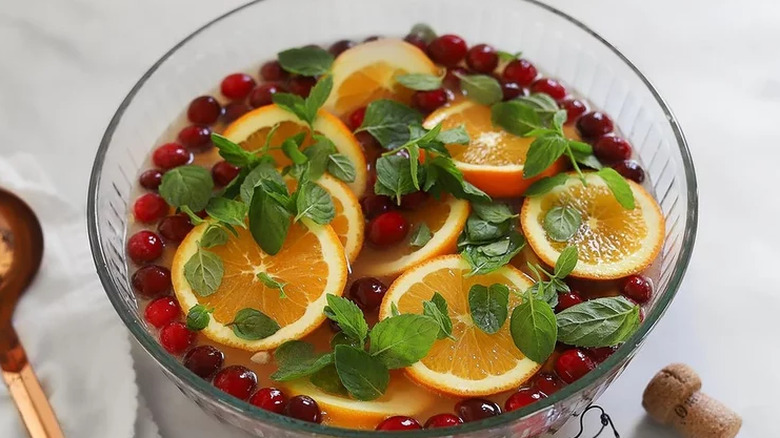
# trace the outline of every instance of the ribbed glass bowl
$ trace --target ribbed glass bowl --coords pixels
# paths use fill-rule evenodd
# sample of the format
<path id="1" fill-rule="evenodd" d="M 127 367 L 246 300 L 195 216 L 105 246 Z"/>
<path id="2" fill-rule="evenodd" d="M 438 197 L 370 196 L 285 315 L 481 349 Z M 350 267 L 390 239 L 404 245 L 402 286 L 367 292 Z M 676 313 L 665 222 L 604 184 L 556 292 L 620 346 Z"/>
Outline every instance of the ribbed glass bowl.
<path id="1" fill-rule="evenodd" d="M 228 73 L 242 70 L 255 75 L 259 65 L 283 49 L 313 43 L 328 44 L 342 38 L 361 39 L 371 35 L 403 36 L 416 22 L 426 22 L 439 32 L 460 34 L 470 43 L 488 43 L 508 51 L 520 50 L 546 74 L 562 80 L 567 87 L 613 117 L 618 128 L 631 142 L 648 175 L 647 187 L 656 195 L 666 219 L 665 241 L 653 279 L 657 290 L 641 328 L 613 355 L 587 376 L 545 399 L 526 408 L 456 428 L 398 433 L 381 433 L 381 437 L 529 437 L 555 430 L 597 398 L 625 367 L 673 299 L 688 264 L 695 238 L 697 219 L 697 191 L 693 163 L 678 123 L 658 92 L 626 57 L 579 21 L 555 9 L 532 0 L 491 0 L 490 5 L 474 0 L 308 0 L 266 0 L 249 3 L 203 26 L 167 52 L 138 82 L 118 108 L 105 133 L 95 159 L 88 194 L 88 222 L 90 241 L 96 268 L 109 299 L 132 334 L 188 397 L 215 417 L 262 437 L 360 437 L 379 436 L 376 432 L 349 430 L 307 423 L 273 414 L 231 397 L 189 371 L 163 349 L 145 323 L 129 282 L 124 246 L 131 193 L 146 157 L 173 120 L 180 120 L 191 98 L 208 92 Z"/>

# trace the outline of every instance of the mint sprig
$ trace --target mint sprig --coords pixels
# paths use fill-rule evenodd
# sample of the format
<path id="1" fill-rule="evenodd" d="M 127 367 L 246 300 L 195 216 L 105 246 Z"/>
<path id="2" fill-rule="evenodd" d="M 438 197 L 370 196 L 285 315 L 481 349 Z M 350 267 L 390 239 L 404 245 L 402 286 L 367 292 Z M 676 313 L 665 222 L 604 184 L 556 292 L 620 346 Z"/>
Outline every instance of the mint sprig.
<path id="1" fill-rule="evenodd" d="M 334 56 L 327 51 L 319 47 L 315 47 L 307 46 L 307 47 L 288 49 L 277 54 L 278 60 L 283 69 L 289 72 L 306 76 L 317 76 L 322 75 L 328 72 L 334 60 Z"/>
<path id="2" fill-rule="evenodd" d="M 609 297 L 592 299 L 573 306 L 557 314 L 558 340 L 569 345 L 584 347 L 602 347 L 613 346 L 623 342 L 635 331 L 639 324 L 639 306 L 622 297 Z"/>
<path id="3" fill-rule="evenodd" d="M 410 246 L 419 248 L 424 246 L 432 239 L 432 234 L 429 228 L 425 222 L 423 222 L 412 232 L 409 244 Z"/>
<path id="4" fill-rule="evenodd" d="M 409 366 L 423 358 L 429 352 L 439 333 L 440 328 L 436 321 L 426 315 L 402 314 L 379 321 L 372 329 L 369 335 L 370 343 L 370 354 L 376 357 L 390 369 L 403 368 Z"/>
<path id="5" fill-rule="evenodd" d="M 418 91 L 429 91 L 438 89 L 442 87 L 442 82 L 443 76 L 439 76 L 423 73 L 411 73 L 409 74 L 402 74 L 395 77 L 395 80 L 407 88 Z"/>
<path id="6" fill-rule="evenodd" d="M 269 288 L 279 290 L 279 298 L 286 298 L 287 296 L 283 287 L 287 286 L 287 283 L 281 281 L 264 272 L 260 272 L 255 275 L 265 286 Z"/>
<path id="7" fill-rule="evenodd" d="M 270 379 L 281 382 L 294 380 L 312 375 L 329 365 L 333 363 L 333 354 L 323 354 L 319 355 L 315 354 L 313 345 L 299 340 L 292 340 L 284 343 L 277 348 L 273 355 L 275 360 L 278 365 L 278 369 L 270 375 Z"/>
<path id="8" fill-rule="evenodd" d="M 528 268 L 532 271 L 536 281 L 529 290 L 533 296 L 546 302 L 553 307 L 557 305 L 558 301 L 558 293 L 565 292 L 569 292 L 570 288 L 564 280 L 575 269 L 578 262 L 578 251 L 577 247 L 572 245 L 565 248 L 561 251 L 556 262 L 553 272 L 551 273 L 538 264 L 527 263 Z M 542 278 L 542 274 L 546 276 L 546 280 Z"/>
<path id="9" fill-rule="evenodd" d="M 558 242 L 566 242 L 576 234 L 582 222 L 582 217 L 580 212 L 574 208 L 569 206 L 557 206 L 550 209 L 546 214 L 543 221 L 543 227 L 551 240 Z"/>
<path id="10" fill-rule="evenodd" d="M 280 328 L 279 324 L 269 316 L 258 310 L 250 308 L 245 308 L 238 311 L 235 316 L 233 321 L 225 325 L 231 327 L 235 335 L 242 339 L 251 341 L 264 339 L 276 333 Z"/>
<path id="11" fill-rule="evenodd" d="M 362 312 L 356 304 L 348 299 L 330 294 L 327 294 L 327 305 L 324 310 L 325 315 L 330 319 L 338 324 L 344 334 L 350 338 L 356 341 L 362 346 L 368 335 L 369 329 Z"/>
<path id="12" fill-rule="evenodd" d="M 309 94 L 305 99 L 295 94 L 289 93 L 277 93 L 272 96 L 273 102 L 282 108 L 290 112 L 309 125 L 313 130 L 313 125 L 321 106 L 326 102 L 328 97 L 332 90 L 333 84 L 333 78 L 329 75 L 320 79 L 312 88 Z"/>
<path id="13" fill-rule="evenodd" d="M 342 384 L 353 397 L 359 400 L 373 400 L 381 396 L 387 389 L 390 377 L 388 368 L 381 359 L 361 349 L 345 345 L 338 345 L 334 350 L 335 366 Z"/>
<path id="14" fill-rule="evenodd" d="M 211 197 L 214 186 L 210 172 L 204 168 L 196 165 L 184 165 L 168 170 L 163 176 L 158 191 L 168 204 L 174 207 L 179 208 L 186 206 L 192 211 L 199 211 L 204 209 L 207 205 Z"/>
<path id="15" fill-rule="evenodd" d="M 555 315 L 551 306 L 545 301 L 533 296 L 529 288 L 522 303 L 514 308 L 510 321 L 510 332 L 517 348 L 527 357 L 537 363 L 544 363 L 554 350 L 558 336 L 558 328 Z"/>
<path id="16" fill-rule="evenodd" d="M 421 126 L 423 118 L 419 112 L 403 104 L 392 100 L 381 99 L 372 102 L 367 106 L 363 122 L 355 132 L 367 131 L 386 149 L 391 150 L 407 143 L 411 137 L 409 126 Z"/>
<path id="17" fill-rule="evenodd" d="M 492 272 L 509 263 L 511 259 L 521 251 L 525 244 L 525 238 L 517 231 L 517 215 L 512 212 L 508 205 L 501 203 L 472 203 L 472 211 L 458 240 L 458 248 L 465 260 L 470 264 L 471 268 L 469 275 L 480 275 Z"/>
<path id="18" fill-rule="evenodd" d="M 206 297 L 215 293 L 221 284 L 224 273 L 223 263 L 220 257 L 214 253 L 199 247 L 196 251 L 184 265 L 184 274 L 185 278 L 194 292 L 201 297 Z"/>
<path id="19" fill-rule="evenodd" d="M 210 309 L 200 304 L 198 304 L 189 309 L 186 318 L 186 325 L 189 330 L 196 331 L 200 331 L 204 329 L 208 326 L 210 319 L 210 313 L 213 313 L 214 309 Z"/>
<path id="20" fill-rule="evenodd" d="M 448 305 L 445 298 L 438 292 L 435 292 L 431 299 L 423 302 L 423 315 L 428 316 L 434 320 L 439 325 L 439 332 L 437 336 L 438 339 L 443 339 L 448 338 L 456 341 L 452 334 L 453 325 L 448 310 Z"/>
<path id="21" fill-rule="evenodd" d="M 508 310 L 509 288 L 505 285 L 496 283 L 489 286 L 479 285 L 474 285 L 469 289 L 468 300 L 470 311 L 474 324 L 485 333 L 489 334 L 493 334 L 500 330 L 507 318 L 508 314 Z"/>
<path id="22" fill-rule="evenodd" d="M 456 72 L 455 74 L 460 80 L 462 90 L 465 92 L 468 98 L 484 105 L 491 105 L 502 100 L 503 94 L 500 83 L 494 77 L 486 75 L 466 75 Z"/>

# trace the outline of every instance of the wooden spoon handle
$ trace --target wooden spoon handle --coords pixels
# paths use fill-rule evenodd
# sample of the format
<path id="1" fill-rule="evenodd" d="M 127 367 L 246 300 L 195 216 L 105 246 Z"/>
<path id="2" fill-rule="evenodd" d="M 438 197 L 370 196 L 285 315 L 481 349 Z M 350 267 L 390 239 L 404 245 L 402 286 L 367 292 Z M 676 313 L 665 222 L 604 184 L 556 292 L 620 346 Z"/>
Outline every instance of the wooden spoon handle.
<path id="1" fill-rule="evenodd" d="M 33 438 L 63 438 L 64 436 L 51 406 L 42 389 L 38 380 L 33 371 L 32 367 L 27 362 L 19 372 L 2 371 L 3 378 L 18 409 L 29 434 Z"/>

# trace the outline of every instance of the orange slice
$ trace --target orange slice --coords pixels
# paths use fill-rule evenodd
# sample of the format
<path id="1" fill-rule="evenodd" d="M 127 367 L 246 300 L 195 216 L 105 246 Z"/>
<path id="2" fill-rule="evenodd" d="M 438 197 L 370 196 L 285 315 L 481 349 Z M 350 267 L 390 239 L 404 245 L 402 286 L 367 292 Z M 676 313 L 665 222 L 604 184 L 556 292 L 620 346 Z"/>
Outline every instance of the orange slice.
<path id="1" fill-rule="evenodd" d="M 368 244 L 364 247 L 353 269 L 356 275 L 367 276 L 390 276 L 399 274 L 414 265 L 439 255 L 455 253 L 457 245 L 457 239 L 464 227 L 469 214 L 470 208 L 468 202 L 464 200 L 460 200 L 448 195 L 439 200 L 432 197 L 422 206 L 414 210 L 398 210 L 414 228 L 425 222 L 432 235 L 431 239 L 422 247 L 414 247 L 410 245 L 410 240 L 416 228 L 411 229 L 404 240 L 390 247 L 378 247 Z"/>
<path id="2" fill-rule="evenodd" d="M 565 165 L 565 160 L 559 160 L 538 176 L 526 180 L 523 176 L 523 166 L 527 152 L 534 139 L 533 137 L 518 137 L 492 124 L 490 107 L 467 100 L 461 100 L 451 105 L 434 111 L 424 122 L 424 126 L 429 129 L 441 122 L 443 129 L 449 129 L 464 125 L 471 140 L 469 144 L 463 145 L 446 145 L 453 158 L 457 167 L 463 174 L 465 179 L 491 196 L 499 198 L 521 196 L 532 183 L 545 176 L 550 176 L 563 170 Z M 575 128 L 565 124 L 564 131 L 569 138 L 579 138 Z"/>
<path id="3" fill-rule="evenodd" d="M 175 253 L 171 270 L 174 290 L 181 307 L 185 312 L 197 304 L 214 309 L 208 325 L 202 332 L 209 339 L 222 344 L 250 351 L 268 350 L 276 347 L 284 342 L 302 337 L 314 330 L 325 318 L 323 313 L 327 294 L 341 295 L 346 283 L 347 273 L 346 255 L 337 235 L 329 226 L 321 226 L 304 219 L 291 225 L 287 238 L 279 252 L 272 256 L 264 253 L 253 239 L 249 231 L 238 227 L 238 237 L 231 236 L 226 244 L 208 249 L 222 259 L 224 267 L 224 276 L 216 292 L 204 298 L 194 293 L 184 275 L 184 265 L 198 249 L 198 243 L 207 227 L 206 223 L 197 226 L 188 234 Z M 260 340 L 247 340 L 237 337 L 228 325 L 233 321 L 238 311 L 249 307 L 258 310 L 275 320 L 281 328 L 271 336 Z M 284 287 L 285 297 L 281 297 L 280 290 L 270 288 L 257 278 L 259 272 L 264 272 L 273 278 L 288 284 Z"/>
<path id="4" fill-rule="evenodd" d="M 541 365 L 525 357 L 514 344 L 510 332 L 508 319 L 496 334 L 487 334 L 474 325 L 468 303 L 469 288 L 474 285 L 490 286 L 495 283 L 503 284 L 510 288 L 509 308 L 513 309 L 521 301 L 520 293 L 532 285 L 531 279 L 514 267 L 506 266 L 488 274 L 468 277 L 469 265 L 460 255 L 448 255 L 435 258 L 414 267 L 394 281 L 386 294 L 379 311 L 380 319 L 391 317 L 391 303 L 395 303 L 401 313 L 423 313 L 423 301 L 430 300 L 435 292 L 439 292 L 447 301 L 449 314 L 453 324 L 452 334 L 456 340 L 447 338 L 436 341 L 428 355 L 420 361 L 405 369 L 408 376 L 414 381 L 443 393 L 460 396 L 487 396 L 517 387 L 533 375 Z"/>
<path id="5" fill-rule="evenodd" d="M 396 39 L 381 39 L 376 41 L 361 44 L 345 51 L 337 57 L 332 67 L 334 86 L 329 98 L 324 105 L 325 109 L 340 116 L 348 114 L 358 108 L 365 106 L 372 101 L 385 98 L 392 99 L 408 104 L 414 92 L 398 83 L 395 78 L 398 74 L 419 73 L 438 74 L 438 68 L 420 49 L 402 40 Z"/>
<path id="6" fill-rule="evenodd" d="M 526 199 L 521 210 L 521 225 L 528 242 L 536 254 L 548 265 L 554 265 L 560 253 L 566 246 L 575 245 L 579 252 L 579 260 L 571 276 L 592 279 L 614 279 L 640 272 L 649 266 L 659 253 L 664 239 L 665 222 L 662 212 L 653 197 L 638 184 L 628 181 L 634 195 L 636 206 L 633 210 L 627 210 L 620 205 L 602 179 L 594 173 L 585 173 L 587 183 L 585 187 L 574 173 L 566 183 L 553 189 L 545 195 Z M 566 242 L 557 242 L 549 239 L 543 225 L 547 212 L 555 206 L 570 206 L 582 214 L 582 222 L 576 234 Z"/>
<path id="7" fill-rule="evenodd" d="M 287 138 L 301 132 L 309 132 L 307 125 L 293 114 L 274 104 L 255 109 L 242 116 L 227 127 L 223 134 L 227 138 L 248 150 L 259 150 L 265 145 L 268 134 L 274 126 L 279 125 L 270 142 L 270 146 L 277 147 Z M 356 169 L 356 176 L 354 181 L 347 184 L 359 199 L 366 187 L 367 174 L 366 169 L 366 162 L 360 145 L 351 132 L 341 120 L 324 110 L 320 110 L 313 124 L 314 131 L 325 136 L 333 142 L 337 150 L 348 157 Z M 290 164 L 290 160 L 279 149 L 269 151 L 270 155 L 275 159 L 278 166 L 283 167 Z M 304 144 L 304 148 L 313 144 L 312 138 L 308 134 Z"/>

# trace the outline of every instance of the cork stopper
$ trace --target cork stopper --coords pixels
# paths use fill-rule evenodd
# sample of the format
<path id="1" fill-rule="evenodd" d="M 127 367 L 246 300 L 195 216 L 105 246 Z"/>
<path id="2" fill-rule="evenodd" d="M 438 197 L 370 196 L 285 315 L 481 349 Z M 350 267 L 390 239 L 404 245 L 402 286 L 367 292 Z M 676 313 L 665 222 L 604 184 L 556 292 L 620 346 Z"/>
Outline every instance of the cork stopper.
<path id="1" fill-rule="evenodd" d="M 651 418 L 663 424 L 672 426 L 685 438 L 734 438 L 741 427 L 742 421 L 741 417 L 723 404 L 700 391 L 702 383 L 697 373 L 691 368 L 684 364 L 671 364 L 655 375 L 644 391 L 642 404 Z"/>

